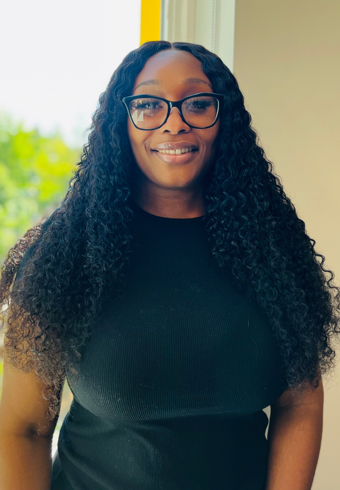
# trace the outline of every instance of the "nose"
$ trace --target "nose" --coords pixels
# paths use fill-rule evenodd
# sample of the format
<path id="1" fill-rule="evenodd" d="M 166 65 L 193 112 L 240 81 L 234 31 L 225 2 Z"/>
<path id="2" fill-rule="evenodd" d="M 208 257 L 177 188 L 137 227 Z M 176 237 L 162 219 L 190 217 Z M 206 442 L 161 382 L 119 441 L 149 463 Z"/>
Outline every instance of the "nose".
<path id="1" fill-rule="evenodd" d="M 169 132 L 175 134 L 185 131 L 186 132 L 190 131 L 191 128 L 182 120 L 179 110 L 177 107 L 172 107 L 168 118 L 166 122 L 160 129 L 163 132 Z"/>

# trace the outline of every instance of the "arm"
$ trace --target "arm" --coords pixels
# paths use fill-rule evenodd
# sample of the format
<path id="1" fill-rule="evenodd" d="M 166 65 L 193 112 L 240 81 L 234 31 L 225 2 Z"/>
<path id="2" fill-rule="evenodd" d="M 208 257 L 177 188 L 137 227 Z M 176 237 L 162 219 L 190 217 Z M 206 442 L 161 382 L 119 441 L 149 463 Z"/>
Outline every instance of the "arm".
<path id="1" fill-rule="evenodd" d="M 52 440 L 45 438 L 37 438 L 26 436 L 2 433 L 1 431 L 0 436 L 0 488 L 4 490 L 49 490 L 51 483 L 52 462 L 51 451 Z"/>
<path id="2" fill-rule="evenodd" d="M 0 486 L 1 490 L 49 490 L 51 483 L 52 460 L 51 451 L 54 430 L 57 420 L 50 421 L 47 416 L 48 405 L 41 395 L 43 387 L 34 372 L 26 373 L 12 366 L 4 361 L 3 385 L 0 409 Z"/>
<path id="3" fill-rule="evenodd" d="M 324 395 L 322 381 L 320 376 L 318 388 L 308 390 L 299 398 L 295 397 L 291 390 L 286 390 L 282 396 L 271 406 L 271 415 L 268 436 L 270 450 L 269 455 L 266 490 L 311 490 L 312 484 L 320 451 L 323 423 L 323 409 Z"/>

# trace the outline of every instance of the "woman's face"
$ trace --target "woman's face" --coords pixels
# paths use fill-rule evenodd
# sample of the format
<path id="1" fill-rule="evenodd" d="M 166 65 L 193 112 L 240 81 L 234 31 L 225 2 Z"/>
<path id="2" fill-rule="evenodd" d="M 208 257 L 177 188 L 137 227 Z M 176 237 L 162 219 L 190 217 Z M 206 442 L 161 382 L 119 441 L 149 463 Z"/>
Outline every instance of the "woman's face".
<path id="1" fill-rule="evenodd" d="M 163 192 L 167 189 L 186 190 L 202 186 L 203 178 L 214 161 L 217 137 L 219 130 L 219 119 L 214 126 L 207 129 L 198 129 L 190 128 L 181 118 L 177 108 L 172 108 L 167 122 L 159 129 L 147 131 L 137 130 L 128 117 L 128 131 L 129 137 L 136 162 L 141 172 L 140 176 L 145 186 L 163 188 Z M 187 96 L 201 92 L 214 92 L 211 84 L 201 67 L 201 62 L 188 52 L 177 50 L 166 50 L 158 53 L 149 59 L 142 70 L 136 78 L 133 91 L 131 95 L 146 94 L 157 96 L 173 101 L 177 101 Z M 168 143 L 186 143 L 190 146 L 196 147 L 198 151 L 188 153 L 189 160 L 184 163 L 165 162 L 167 155 L 156 152 L 158 145 Z"/>

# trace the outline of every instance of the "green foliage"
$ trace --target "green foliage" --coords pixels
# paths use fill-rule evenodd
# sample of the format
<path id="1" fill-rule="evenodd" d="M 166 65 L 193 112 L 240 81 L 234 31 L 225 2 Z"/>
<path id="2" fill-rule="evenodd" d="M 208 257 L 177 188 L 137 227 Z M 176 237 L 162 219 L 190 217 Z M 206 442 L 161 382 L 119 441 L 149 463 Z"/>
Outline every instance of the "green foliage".
<path id="1" fill-rule="evenodd" d="M 80 158 L 81 150 L 69 148 L 58 133 L 51 136 L 44 136 L 36 129 L 29 131 L 24 130 L 21 123 L 15 124 L 7 115 L 1 115 L 0 122 L 0 228 L 1 232 L 0 249 L 0 259 L 2 263 L 8 251 L 25 232 L 50 214 L 59 206 L 67 191 L 71 177 Z"/>

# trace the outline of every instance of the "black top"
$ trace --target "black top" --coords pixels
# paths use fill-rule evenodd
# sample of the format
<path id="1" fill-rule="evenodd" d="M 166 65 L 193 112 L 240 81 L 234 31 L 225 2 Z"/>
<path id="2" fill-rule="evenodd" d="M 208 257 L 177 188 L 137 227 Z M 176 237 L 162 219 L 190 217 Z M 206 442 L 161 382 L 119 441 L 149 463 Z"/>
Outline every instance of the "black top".
<path id="1" fill-rule="evenodd" d="M 264 490 L 268 455 L 268 442 L 265 436 L 268 419 L 262 409 L 273 403 L 288 388 L 282 372 L 279 352 L 274 342 L 268 318 L 258 304 L 237 290 L 231 273 L 220 269 L 210 252 L 204 218 L 178 219 L 158 217 L 143 210 L 130 199 L 134 216 L 129 225 L 134 238 L 133 249 L 122 293 L 106 301 L 96 323 L 95 332 L 85 347 L 79 369 L 79 379 L 76 383 L 70 371 L 66 377 L 75 398 L 61 428 L 58 444 L 58 457 L 54 460 L 52 490 Z"/>

